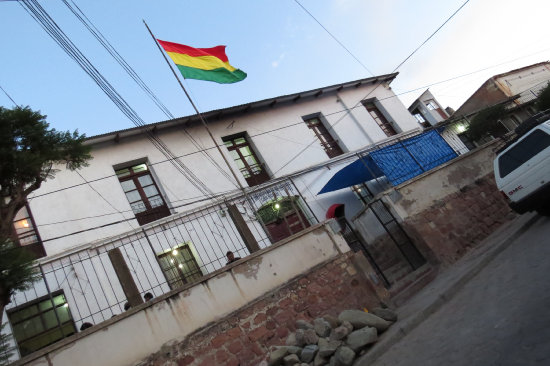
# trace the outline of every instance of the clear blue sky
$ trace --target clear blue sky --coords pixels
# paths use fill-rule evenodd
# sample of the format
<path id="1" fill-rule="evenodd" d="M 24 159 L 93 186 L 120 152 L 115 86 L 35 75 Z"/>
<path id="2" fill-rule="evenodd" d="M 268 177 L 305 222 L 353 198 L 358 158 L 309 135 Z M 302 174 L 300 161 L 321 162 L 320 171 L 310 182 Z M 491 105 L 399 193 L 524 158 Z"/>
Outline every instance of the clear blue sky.
<path id="1" fill-rule="evenodd" d="M 293 0 L 265 1 L 219 1 L 73 0 L 104 34 L 175 116 L 191 115 L 193 111 L 142 23 L 143 18 L 160 39 L 197 47 L 209 47 L 225 43 L 230 63 L 248 73 L 248 78 L 239 83 L 226 85 L 192 80 L 184 82 L 202 112 L 371 76 L 365 69 L 344 50 Z M 550 13 L 550 2 L 546 0 L 505 1 L 500 0 L 471 0 L 447 25 L 400 69 L 400 74 L 392 85 L 395 92 L 400 93 L 485 68 L 490 69 L 429 88 L 443 104 L 457 108 L 481 83 L 492 75 L 537 62 L 550 60 L 550 28 L 547 20 Z M 47 115 L 51 126 L 61 130 L 76 129 L 90 136 L 133 126 L 83 71 L 49 37 L 16 1 L 0 1 L 0 85 L 19 105 L 28 105 Z M 299 0 L 304 6 L 375 74 L 389 73 L 462 4 L 465 0 L 383 0 Z M 40 0 L 41 5 L 147 123 L 165 120 L 165 116 L 148 98 L 77 20 L 60 0 Z M 407 107 L 423 90 L 399 96 Z M 0 106 L 13 107 L 6 95 L 0 91 Z"/>

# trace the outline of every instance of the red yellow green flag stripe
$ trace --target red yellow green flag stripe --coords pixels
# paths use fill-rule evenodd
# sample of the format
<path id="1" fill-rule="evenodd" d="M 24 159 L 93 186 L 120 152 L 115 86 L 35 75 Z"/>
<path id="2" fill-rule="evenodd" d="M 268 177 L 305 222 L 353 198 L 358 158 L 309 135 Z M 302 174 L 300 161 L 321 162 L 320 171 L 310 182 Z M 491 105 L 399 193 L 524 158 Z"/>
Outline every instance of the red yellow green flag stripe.
<path id="1" fill-rule="evenodd" d="M 238 82 L 246 78 L 246 73 L 230 65 L 227 57 L 225 53 L 225 46 L 218 46 L 210 48 L 195 48 L 180 44 L 157 40 L 179 69 L 184 78 L 211 81 L 224 84 Z"/>

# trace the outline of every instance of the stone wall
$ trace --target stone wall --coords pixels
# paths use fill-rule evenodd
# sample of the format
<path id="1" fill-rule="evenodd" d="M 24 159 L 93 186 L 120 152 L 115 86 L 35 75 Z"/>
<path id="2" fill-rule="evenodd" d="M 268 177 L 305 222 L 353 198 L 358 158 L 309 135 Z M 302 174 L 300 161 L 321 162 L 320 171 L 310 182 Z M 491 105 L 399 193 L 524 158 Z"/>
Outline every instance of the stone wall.
<path id="1" fill-rule="evenodd" d="M 402 224 L 414 241 L 420 244 L 420 248 L 427 247 L 432 252 L 427 256 L 445 265 L 451 264 L 464 255 L 470 248 L 475 246 L 501 225 L 507 222 L 516 216 L 508 206 L 496 187 L 493 175 L 490 173 L 484 177 L 476 180 L 470 184 L 463 187 L 457 192 L 435 201 L 427 208 L 421 212 L 408 217 Z"/>
<path id="2" fill-rule="evenodd" d="M 344 309 L 371 309 L 380 305 L 375 289 L 358 268 L 353 264 L 361 254 L 347 253 L 341 254 L 337 259 L 325 262 L 281 287 L 267 294 L 257 301 L 237 311 L 209 326 L 190 335 L 183 341 L 164 346 L 161 350 L 141 362 L 138 366 L 212 366 L 217 365 L 238 366 L 258 365 L 266 356 L 271 346 L 285 344 L 285 340 L 289 333 L 295 330 L 296 319 L 312 320 L 326 314 L 336 316 Z"/>

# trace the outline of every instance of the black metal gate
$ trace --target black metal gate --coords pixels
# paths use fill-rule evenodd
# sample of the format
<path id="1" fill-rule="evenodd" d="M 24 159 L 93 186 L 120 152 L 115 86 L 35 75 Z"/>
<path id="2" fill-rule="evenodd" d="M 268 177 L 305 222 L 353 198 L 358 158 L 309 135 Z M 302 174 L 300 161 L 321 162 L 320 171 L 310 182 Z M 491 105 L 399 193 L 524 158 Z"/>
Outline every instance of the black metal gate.
<path id="1" fill-rule="evenodd" d="M 381 199 L 377 199 L 369 203 L 366 209 L 355 222 L 358 233 L 353 230 L 345 218 L 338 220 L 343 230 L 343 236 L 352 250 L 357 251 L 362 250 L 385 283 L 389 287 L 403 277 L 425 264 L 426 260 L 390 211 Z"/>

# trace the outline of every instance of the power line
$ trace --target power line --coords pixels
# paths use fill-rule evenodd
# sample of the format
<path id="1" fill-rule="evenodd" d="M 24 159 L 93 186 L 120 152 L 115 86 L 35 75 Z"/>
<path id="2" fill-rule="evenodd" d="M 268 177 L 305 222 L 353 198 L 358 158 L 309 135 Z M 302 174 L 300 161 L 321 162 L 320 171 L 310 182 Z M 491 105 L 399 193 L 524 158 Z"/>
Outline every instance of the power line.
<path id="1" fill-rule="evenodd" d="M 312 14 L 297 0 L 294 0 L 304 11 L 322 27 L 340 46 L 353 58 L 369 73 L 374 77 L 374 73 L 369 70 L 348 48 L 340 41 Z"/>
<path id="2" fill-rule="evenodd" d="M 438 85 L 478 73 L 484 71 L 509 63 L 550 50 L 550 48 L 509 60 L 470 72 L 435 82 L 411 89 L 386 97 L 379 99 L 381 101 L 398 97 L 398 96 L 425 89 L 435 85 Z M 304 121 L 298 121 L 280 127 L 265 131 L 255 134 L 251 134 L 250 137 L 256 137 L 299 125 L 303 125 Z M 30 200 L 77 187 L 84 185 L 86 183 L 81 183 L 34 196 L 29 198 Z M 361 105 L 357 105 L 350 108 L 340 110 L 330 113 L 324 115 L 324 117 L 330 117 L 330 116 L 348 112 L 356 108 L 362 107 Z M 89 183 L 115 177 L 117 175 L 113 174 L 101 177 L 88 181 Z M 178 156 L 176 157 L 179 158 L 190 156 L 202 152 L 200 151 L 196 151 Z M 163 160 L 150 164 L 152 166 L 168 162 L 170 160 Z M 204 150 L 210 150 L 216 147 L 210 147 L 208 148 L 204 148 Z M 273 135 L 276 139 L 280 136 Z"/>
<path id="3" fill-rule="evenodd" d="M 411 53 L 400 63 L 395 67 L 391 73 L 396 72 L 399 67 L 400 67 L 408 60 L 437 33 L 442 29 L 442 27 L 450 21 L 470 0 L 467 0 L 450 16 L 426 39 Z M 307 148 L 317 141 L 313 139 L 310 144 L 309 144 L 288 161 L 279 168 L 274 174 L 278 172 L 284 168 L 307 150 Z M 360 99 L 350 110 L 353 109 L 362 104 L 362 102 L 370 96 L 382 83 L 381 81 L 376 84 L 372 90 L 368 92 L 366 96 Z M 341 117 L 333 124 L 329 126 L 328 131 L 332 130 L 341 120 L 347 116 L 348 112 Z"/>
<path id="4" fill-rule="evenodd" d="M 4 93 L 12 102 L 14 105 L 18 106 L 18 105 L 14 100 L 4 89 L 0 84 L 0 88 Z"/>
<path id="5" fill-rule="evenodd" d="M 146 94 L 165 115 L 168 119 L 176 119 L 170 111 L 160 100 L 156 95 L 140 77 L 139 75 L 116 49 L 78 6 L 71 0 L 72 5 L 66 0 L 61 0 L 73 14 L 116 61 L 123 69 Z M 232 178 L 205 150 L 204 154 L 207 160 L 211 162 L 218 171 L 223 175 L 233 184 L 237 187 L 236 182 L 233 182 Z M 195 147 L 199 149 L 203 148 L 184 127 L 183 132 Z"/>
<path id="6" fill-rule="evenodd" d="M 192 185 L 205 195 L 213 195 L 213 192 L 186 166 L 179 160 L 174 158 L 175 155 L 171 152 L 162 140 L 154 134 L 151 128 L 150 129 L 136 112 L 116 90 L 95 67 L 62 30 L 36 0 L 22 0 L 19 4 L 27 11 L 35 21 L 37 21 L 48 34 L 96 83 L 100 88 L 127 117 L 138 127 L 142 127 L 151 142 Z"/>

